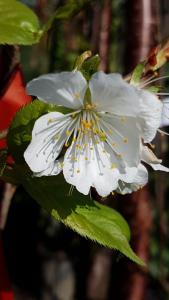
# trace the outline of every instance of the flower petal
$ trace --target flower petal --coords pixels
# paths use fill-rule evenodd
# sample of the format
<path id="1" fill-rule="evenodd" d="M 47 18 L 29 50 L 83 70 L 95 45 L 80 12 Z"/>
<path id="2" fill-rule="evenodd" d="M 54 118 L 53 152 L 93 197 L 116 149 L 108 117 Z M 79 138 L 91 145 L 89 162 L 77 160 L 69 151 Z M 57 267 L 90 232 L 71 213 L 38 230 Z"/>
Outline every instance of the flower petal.
<path id="1" fill-rule="evenodd" d="M 99 111 L 112 112 L 115 114 L 123 116 L 136 116 L 139 111 L 139 98 L 136 92 L 136 88 L 129 84 L 123 80 L 120 74 L 105 74 L 104 72 L 100 71 L 93 75 L 89 84 L 90 89 L 91 93 L 92 103 L 96 104 L 96 109 Z"/>
<path id="2" fill-rule="evenodd" d="M 76 144 L 72 145 L 67 151 L 65 155 L 64 161 L 63 172 L 65 178 L 67 182 L 75 186 L 79 192 L 84 194 L 88 194 L 91 186 L 95 187 L 99 195 L 103 197 L 107 196 L 112 191 L 116 189 L 118 184 L 119 176 L 119 170 L 121 167 L 120 162 L 109 147 L 102 143 L 96 144 L 91 139 L 87 147 L 83 147 L 79 153 L 76 149 Z"/>
<path id="3" fill-rule="evenodd" d="M 169 98 L 168 97 L 164 100 L 163 101 L 162 117 L 160 127 L 162 127 L 169 126 Z"/>
<path id="4" fill-rule="evenodd" d="M 140 132 L 138 128 L 137 129 L 136 119 L 132 117 L 122 117 L 105 114 L 100 119 L 100 126 L 102 130 L 106 133 L 107 138 L 107 142 L 112 146 L 114 150 L 117 154 L 119 156 L 125 161 L 126 165 L 132 167 L 136 167 L 138 164 L 140 160 Z"/>
<path id="5" fill-rule="evenodd" d="M 35 178 L 36 177 L 49 176 L 55 176 L 59 174 L 62 170 L 63 168 L 63 158 L 61 159 L 59 159 L 51 163 L 49 167 L 45 170 L 40 172 L 34 173 Z"/>
<path id="6" fill-rule="evenodd" d="M 66 134 L 66 130 L 70 127 L 73 122 L 71 116 L 64 115 L 58 112 L 52 112 L 43 116 L 36 120 L 32 133 L 32 138 L 31 142 L 28 147 L 24 153 L 24 157 L 27 163 L 32 171 L 37 173 L 46 170 L 54 162 L 60 153 L 65 142 L 67 138 Z"/>
<path id="7" fill-rule="evenodd" d="M 158 98 L 158 97 L 148 91 L 138 89 L 137 91 L 140 99 L 140 113 L 138 117 L 138 122 L 140 126 L 143 138 L 145 143 L 151 142 L 155 136 L 158 128 L 160 127 L 162 112 L 162 107 L 163 107 L 162 103 Z"/>
<path id="8" fill-rule="evenodd" d="M 53 104 L 62 105 L 69 108 L 76 109 L 82 107 L 83 103 L 84 96 L 87 88 L 87 83 L 80 71 L 76 71 L 74 72 L 64 72 L 52 74 L 43 75 L 29 82 L 27 86 L 27 90 L 28 94 L 33 95 L 46 102 L 53 103 Z"/>
<path id="9" fill-rule="evenodd" d="M 142 149 L 141 154 L 141 160 L 148 164 L 155 170 L 163 171 L 168 172 L 169 172 L 169 168 L 165 167 L 166 166 L 161 165 L 162 160 L 157 158 L 153 152 L 146 146 L 142 146 L 141 149 Z"/>
<path id="10" fill-rule="evenodd" d="M 120 180 L 119 183 L 118 189 L 116 191 L 121 194 L 124 194 L 131 193 L 138 190 L 144 186 L 148 181 L 148 173 L 145 167 L 141 164 L 139 164 L 137 171 L 137 172 L 133 181 L 134 182 L 129 183 L 125 181 Z"/>

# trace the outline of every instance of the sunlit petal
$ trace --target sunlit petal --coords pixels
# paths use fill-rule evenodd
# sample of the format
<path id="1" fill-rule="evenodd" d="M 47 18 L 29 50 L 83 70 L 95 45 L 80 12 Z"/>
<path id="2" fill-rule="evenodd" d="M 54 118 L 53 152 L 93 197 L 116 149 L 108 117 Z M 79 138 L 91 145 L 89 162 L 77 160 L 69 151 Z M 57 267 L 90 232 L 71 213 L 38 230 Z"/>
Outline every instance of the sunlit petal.
<path id="1" fill-rule="evenodd" d="M 43 75 L 29 82 L 27 86 L 27 92 L 31 95 L 38 97 L 39 99 L 50 103 L 64 106 L 69 108 L 76 109 L 82 107 L 85 93 L 87 88 L 87 83 L 81 72 L 77 71 L 75 72 L 62 72 L 60 73 Z"/>
<path id="2" fill-rule="evenodd" d="M 33 172 L 40 172 L 46 170 L 51 164 L 57 158 L 60 153 L 67 138 L 66 132 L 71 126 L 73 122 L 71 117 L 62 114 L 58 112 L 51 112 L 41 117 L 35 122 L 34 127 L 32 133 L 32 138 L 31 142 L 28 147 L 24 153 L 24 157 L 27 163 Z"/>

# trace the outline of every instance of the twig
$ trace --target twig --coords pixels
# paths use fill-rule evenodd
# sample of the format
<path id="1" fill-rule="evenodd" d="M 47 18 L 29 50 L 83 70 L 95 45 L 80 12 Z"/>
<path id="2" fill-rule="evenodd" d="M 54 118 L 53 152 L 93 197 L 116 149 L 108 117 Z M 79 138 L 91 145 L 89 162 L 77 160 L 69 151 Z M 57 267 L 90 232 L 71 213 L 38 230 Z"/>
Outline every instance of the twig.
<path id="1" fill-rule="evenodd" d="M 6 183 L 5 185 L 4 192 L 1 203 L 0 218 L 0 230 L 3 230 L 5 227 L 9 210 L 10 205 L 14 194 L 17 188 L 17 186 L 10 183 Z"/>

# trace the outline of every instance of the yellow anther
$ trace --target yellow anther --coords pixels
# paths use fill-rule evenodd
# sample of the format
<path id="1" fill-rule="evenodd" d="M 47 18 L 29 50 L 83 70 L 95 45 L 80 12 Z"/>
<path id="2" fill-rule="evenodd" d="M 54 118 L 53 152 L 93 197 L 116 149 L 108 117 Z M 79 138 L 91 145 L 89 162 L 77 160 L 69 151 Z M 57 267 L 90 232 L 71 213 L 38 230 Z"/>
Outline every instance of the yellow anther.
<path id="1" fill-rule="evenodd" d="M 91 129 L 93 125 L 92 122 L 83 120 L 81 122 L 83 127 L 85 128 L 83 129 L 90 130 Z"/>
<path id="2" fill-rule="evenodd" d="M 88 161 L 88 157 L 85 157 L 85 161 Z"/>
<path id="3" fill-rule="evenodd" d="M 112 146 L 115 147 L 116 145 L 116 143 L 112 143 Z"/>
<path id="4" fill-rule="evenodd" d="M 123 142 L 127 144 L 128 142 L 128 138 L 124 138 L 123 141 Z"/>
<path id="5" fill-rule="evenodd" d="M 80 170 L 78 168 L 77 173 L 80 173 Z"/>
<path id="6" fill-rule="evenodd" d="M 69 143 L 67 141 L 65 144 L 65 147 L 69 147 Z"/>
<path id="7" fill-rule="evenodd" d="M 54 140 L 58 140 L 60 137 L 60 135 L 58 134 L 53 137 Z"/>
<path id="8" fill-rule="evenodd" d="M 63 168 L 64 164 L 63 162 L 59 164 L 61 165 L 60 166 Z"/>
<path id="9" fill-rule="evenodd" d="M 100 131 L 99 134 L 99 136 L 101 141 L 105 141 L 106 139 L 106 134 L 105 133 Z"/>
<path id="10" fill-rule="evenodd" d="M 113 197 L 115 194 L 114 192 L 111 193 Z"/>
<path id="11" fill-rule="evenodd" d="M 113 169 L 117 168 L 117 166 L 114 162 L 113 164 L 112 162 L 111 169 Z"/>
<path id="12" fill-rule="evenodd" d="M 77 93 L 74 93 L 74 99 L 79 100 L 81 99 L 80 93 L 79 92 L 75 92 Z"/>
<path id="13" fill-rule="evenodd" d="M 75 147 L 78 149 L 82 149 L 82 147 L 78 144 L 77 143 Z"/>
<path id="14" fill-rule="evenodd" d="M 95 148 L 91 147 L 90 146 L 90 150 L 93 150 Z"/>
<path id="15" fill-rule="evenodd" d="M 76 117 L 77 113 L 78 112 L 75 112 L 71 114 L 71 117 L 74 118 Z"/>
<path id="16" fill-rule="evenodd" d="M 77 159 L 75 156 L 73 157 L 72 158 L 73 161 L 77 161 Z"/>
<path id="17" fill-rule="evenodd" d="M 126 122 L 127 120 L 128 119 L 124 116 L 123 116 L 120 118 L 121 122 Z"/>
<path id="18" fill-rule="evenodd" d="M 68 130 L 66 132 L 67 137 L 68 136 L 69 136 L 71 132 Z"/>
<path id="19" fill-rule="evenodd" d="M 51 119 L 53 118 L 49 119 L 47 124 L 49 125 L 51 123 L 55 122 L 57 120 L 55 118 Z"/>
<path id="20" fill-rule="evenodd" d="M 92 104 L 86 104 L 85 107 L 86 110 L 92 110 L 96 108 L 96 105 Z"/>
<path id="21" fill-rule="evenodd" d="M 122 154 L 118 154 L 116 155 L 118 158 L 122 158 L 124 156 Z"/>
<path id="22" fill-rule="evenodd" d="M 99 130 L 95 128 L 93 129 L 93 133 L 97 135 L 99 132 Z"/>

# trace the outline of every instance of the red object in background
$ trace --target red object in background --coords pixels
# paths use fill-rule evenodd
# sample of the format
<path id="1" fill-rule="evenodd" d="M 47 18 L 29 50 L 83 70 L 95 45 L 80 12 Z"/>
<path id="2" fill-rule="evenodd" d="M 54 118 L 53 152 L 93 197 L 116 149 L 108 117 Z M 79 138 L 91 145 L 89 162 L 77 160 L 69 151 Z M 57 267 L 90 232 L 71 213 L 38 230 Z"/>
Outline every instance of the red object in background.
<path id="1" fill-rule="evenodd" d="M 18 65 L 14 70 L 11 75 L 9 80 L 5 88 L 3 93 L 0 97 L 0 130 L 4 130 L 4 129 L 8 128 L 16 112 L 24 105 L 30 102 L 31 101 L 31 97 L 26 94 L 25 89 L 22 72 L 20 66 Z M 0 142 L 0 148 L 5 147 L 6 144 L 4 140 Z"/>
<path id="2" fill-rule="evenodd" d="M 14 295 L 12 290 L 10 281 L 8 275 L 6 267 L 6 265 L 3 251 L 3 247 L 1 239 L 0 240 L 0 300 L 14 300 Z"/>
<path id="3" fill-rule="evenodd" d="M 0 131 L 8 128 L 16 112 L 23 106 L 31 101 L 31 97 L 26 94 L 25 89 L 22 72 L 20 67 L 18 64 L 14 70 L 13 70 L 9 79 L 6 85 L 3 90 L 3 92 L 0 97 Z M 8 274 L 4 255 L 3 251 L 3 247 L 1 237 L 0 238 L 0 300 L 14 300 L 14 295 L 11 284 Z M 5 140 L 0 140 L 0 149 L 6 146 Z"/>

